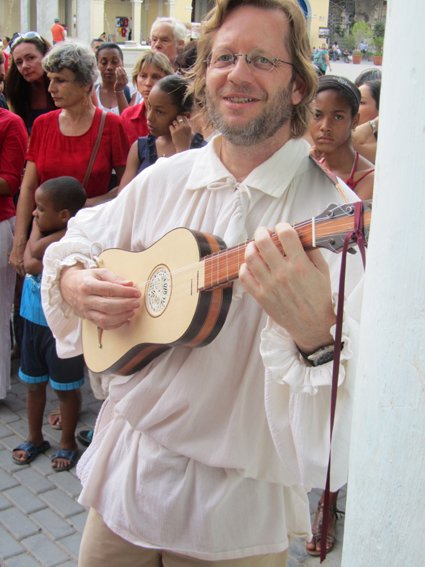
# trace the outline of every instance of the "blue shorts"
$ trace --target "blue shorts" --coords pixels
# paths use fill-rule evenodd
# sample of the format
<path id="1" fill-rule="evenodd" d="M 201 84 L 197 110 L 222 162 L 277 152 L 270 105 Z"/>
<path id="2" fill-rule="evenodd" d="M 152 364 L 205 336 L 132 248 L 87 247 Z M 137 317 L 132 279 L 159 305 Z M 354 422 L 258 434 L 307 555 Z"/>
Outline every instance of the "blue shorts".
<path id="1" fill-rule="evenodd" d="M 20 366 L 18 374 L 20 379 L 27 384 L 38 384 L 50 381 L 51 387 L 55 390 L 61 390 L 66 391 L 78 389 L 84 384 L 84 359 L 82 355 L 66 359 L 62 359 L 57 356 L 55 340 L 51 331 L 48 327 L 43 326 L 33 323 L 27 319 L 23 319 L 23 336 L 22 340 Z"/>

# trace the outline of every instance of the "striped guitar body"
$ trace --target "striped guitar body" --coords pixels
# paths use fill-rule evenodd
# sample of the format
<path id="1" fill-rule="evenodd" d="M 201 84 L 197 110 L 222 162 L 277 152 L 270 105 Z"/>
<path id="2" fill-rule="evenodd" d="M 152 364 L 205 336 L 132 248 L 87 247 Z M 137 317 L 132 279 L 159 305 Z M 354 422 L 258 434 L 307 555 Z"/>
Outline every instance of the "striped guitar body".
<path id="1" fill-rule="evenodd" d="M 215 338 L 225 322 L 232 296 L 232 282 L 205 290 L 205 281 L 211 281 L 211 266 L 201 261 L 204 256 L 213 254 L 225 248 L 224 242 L 217 237 L 183 228 L 178 228 L 168 233 L 149 248 L 141 252 L 129 252 L 118 249 L 106 249 L 100 256 L 100 265 L 136 283 L 141 288 L 143 303 L 139 313 L 128 323 L 118 329 L 102 331 L 85 318 L 82 323 L 82 333 L 84 357 L 88 368 L 95 373 L 109 373 L 128 375 L 142 368 L 164 351 L 176 345 L 195 347 L 207 345 Z"/>

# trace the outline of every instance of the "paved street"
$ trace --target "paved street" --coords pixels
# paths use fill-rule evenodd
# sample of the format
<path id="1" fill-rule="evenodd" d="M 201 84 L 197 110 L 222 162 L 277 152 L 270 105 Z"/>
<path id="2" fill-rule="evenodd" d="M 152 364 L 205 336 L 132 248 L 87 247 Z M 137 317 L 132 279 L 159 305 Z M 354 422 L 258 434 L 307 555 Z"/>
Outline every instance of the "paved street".
<path id="1" fill-rule="evenodd" d="M 11 450 L 25 439 L 27 432 L 27 425 L 25 403 L 25 387 L 16 377 L 17 364 L 14 360 L 12 388 L 6 399 L 0 402 L 0 553 L 1 567 L 29 567 L 50 566 L 73 567 L 77 566 L 77 557 L 82 530 L 85 522 L 86 512 L 76 501 L 81 487 L 74 470 L 66 472 L 56 473 L 51 468 L 50 457 L 58 446 L 60 432 L 45 424 L 44 433 L 52 448 L 44 455 L 40 455 L 31 465 L 19 466 L 12 461 Z M 101 403 L 94 399 L 90 391 L 87 380 L 83 390 L 83 406 L 78 429 L 93 426 Z M 46 414 L 57 405 L 54 394 L 49 390 Z"/>
<path id="2" fill-rule="evenodd" d="M 356 80 L 355 79 L 363 70 L 374 67 L 373 62 L 366 60 L 359 64 L 346 63 L 339 61 L 331 62 L 332 73 L 330 73 L 328 69 L 328 74 L 333 74 L 346 77 L 352 81 Z M 382 69 L 382 67 L 378 67 L 378 68 Z"/>

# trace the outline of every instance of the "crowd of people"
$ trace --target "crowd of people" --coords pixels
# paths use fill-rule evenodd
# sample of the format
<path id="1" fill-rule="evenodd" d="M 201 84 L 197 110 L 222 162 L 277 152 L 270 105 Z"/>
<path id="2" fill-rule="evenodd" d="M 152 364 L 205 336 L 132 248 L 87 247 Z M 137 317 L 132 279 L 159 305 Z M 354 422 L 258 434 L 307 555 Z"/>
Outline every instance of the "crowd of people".
<path id="1" fill-rule="evenodd" d="M 334 353 L 335 295 L 338 279 L 339 258 L 326 251 L 305 251 L 291 223 L 318 215 L 331 202 L 342 203 L 372 198 L 379 115 L 380 74 L 374 68 L 354 82 L 329 73 L 332 64 L 324 45 L 313 64 L 303 14 L 294 0 L 252 1 L 217 0 L 197 41 L 187 41 L 187 27 L 172 18 L 160 17 L 151 25 L 150 48 L 137 59 L 129 82 L 120 45 L 99 37 L 86 46 L 69 39 L 57 18 L 52 26 L 52 43 L 35 31 L 13 34 L 0 56 L 0 139 L 1 325 L 0 400 L 10 391 L 12 341 L 20 352 L 19 378 L 27 385 L 28 432 L 25 440 L 12 451 L 13 462 L 24 466 L 52 448 L 42 435 L 47 384 L 57 393 L 58 406 L 47 422 L 62 431 L 58 447 L 51 454 L 53 471 L 67 471 L 77 464 L 83 488 L 80 500 L 90 510 L 80 549 L 81 567 L 109 564 L 186 565 L 282 566 L 290 535 L 305 535 L 309 554 L 320 554 L 323 499 L 310 527 L 307 490 L 324 487 L 329 453 L 329 399 Z M 151 295 L 160 294 L 166 310 L 173 287 L 173 271 L 144 296 L 138 283 L 100 267 L 97 255 L 106 248 L 145 251 L 172 229 L 181 226 L 216 237 L 197 236 L 201 256 L 231 246 L 247 243 L 230 305 L 215 305 L 216 290 L 207 290 L 223 327 L 212 342 L 200 349 L 190 348 L 193 330 L 129 376 L 104 379 L 85 370 L 81 342 L 81 319 L 87 319 L 102 333 L 131 325 Z M 346 482 L 351 408 L 359 318 L 361 267 L 358 256 L 349 259 L 335 439 L 330 524 L 325 548 L 331 552 L 335 541 L 338 490 Z M 94 431 L 77 431 L 82 385 L 87 374 L 98 397 L 105 399 Z M 228 282 L 217 287 L 223 304 L 230 288 Z M 198 315 L 201 334 L 211 306 Z M 183 256 L 177 237 L 170 258 Z M 203 290 L 203 272 L 190 289 Z M 81 459 L 77 439 L 88 448 Z M 16 318 L 11 332 L 11 312 Z"/>

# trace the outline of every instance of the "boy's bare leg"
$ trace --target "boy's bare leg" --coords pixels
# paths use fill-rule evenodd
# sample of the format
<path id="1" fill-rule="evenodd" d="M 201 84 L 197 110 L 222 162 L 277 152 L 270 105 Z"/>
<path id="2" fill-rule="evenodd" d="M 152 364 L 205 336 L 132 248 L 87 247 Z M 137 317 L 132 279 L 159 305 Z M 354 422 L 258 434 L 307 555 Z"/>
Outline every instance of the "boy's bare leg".
<path id="1" fill-rule="evenodd" d="M 81 403 L 81 392 L 79 388 L 75 390 L 67 390 L 69 391 L 56 390 L 57 396 L 58 394 L 60 410 L 62 418 L 62 430 L 60 442 L 60 448 L 62 449 L 74 451 L 78 448 L 75 437 L 75 433 L 77 425 Z M 61 469 L 69 465 L 69 459 L 58 458 L 54 460 L 54 468 Z"/>
<path id="2" fill-rule="evenodd" d="M 46 392 L 47 382 L 36 384 L 31 384 L 27 385 L 27 393 L 26 402 L 28 422 L 28 432 L 27 441 L 33 443 L 36 447 L 40 447 L 44 440 L 42 431 L 43 419 L 46 402 Z M 25 461 L 27 457 L 26 451 L 21 450 L 17 450 L 12 453 L 17 460 Z"/>

